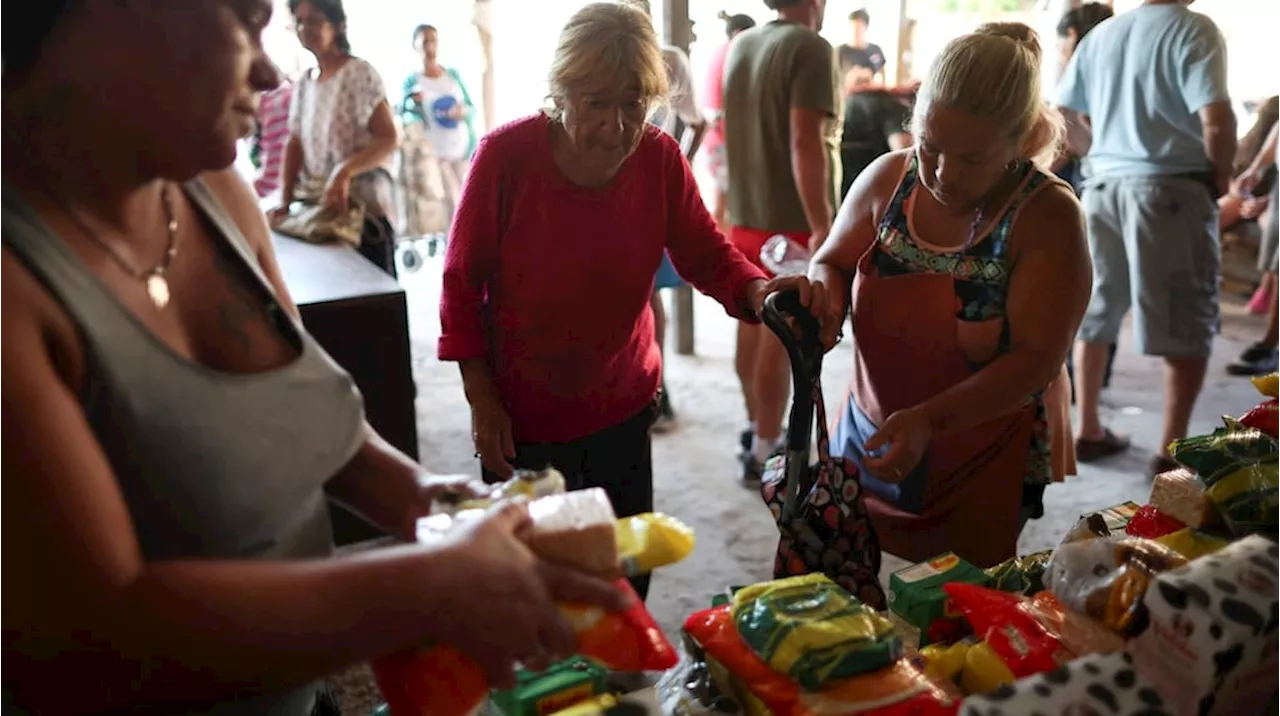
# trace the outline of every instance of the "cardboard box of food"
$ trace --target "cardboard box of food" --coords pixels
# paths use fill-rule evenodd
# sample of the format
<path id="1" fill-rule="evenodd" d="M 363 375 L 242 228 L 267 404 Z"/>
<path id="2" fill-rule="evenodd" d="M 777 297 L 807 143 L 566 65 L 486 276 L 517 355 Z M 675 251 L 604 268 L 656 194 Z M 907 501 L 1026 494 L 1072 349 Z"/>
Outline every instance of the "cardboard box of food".
<path id="1" fill-rule="evenodd" d="M 1016 715 L 1071 716 L 1101 714 L 1112 716 L 1172 716 L 1159 692 L 1139 677 L 1127 654 L 1092 654 L 1072 661 L 1053 671 L 1023 679 L 985 695 L 970 696 L 963 702 L 960 712 L 963 716 L 1011 716 Z"/>
<path id="2" fill-rule="evenodd" d="M 971 564 L 952 553 L 946 553 L 930 560 L 900 570 L 891 575 L 888 596 L 890 611 L 909 627 L 919 631 L 919 643 L 907 642 L 909 646 L 925 646 L 931 643 L 930 628 L 935 621 L 947 619 L 960 619 L 961 615 L 952 608 L 942 586 L 947 583 L 960 582 L 983 586 L 989 584 L 989 578 L 985 571 Z M 902 634 L 910 630 L 899 627 L 898 632 Z"/>
<path id="3" fill-rule="evenodd" d="M 1277 589 L 1280 554 L 1276 544 L 1260 536 L 1251 536 L 1154 579 L 1143 599 L 1148 625 L 1128 646 L 1138 672 L 1161 692 L 1174 713 L 1201 716 L 1213 714 L 1242 715 L 1256 713 L 1277 690 L 1277 613 L 1280 606 Z"/>

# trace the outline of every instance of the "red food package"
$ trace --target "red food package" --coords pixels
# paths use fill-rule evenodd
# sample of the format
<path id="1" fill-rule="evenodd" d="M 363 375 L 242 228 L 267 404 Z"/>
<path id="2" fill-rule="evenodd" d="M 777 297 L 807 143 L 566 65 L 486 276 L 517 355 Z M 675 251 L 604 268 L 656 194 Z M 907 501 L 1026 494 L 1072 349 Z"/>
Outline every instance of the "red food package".
<path id="1" fill-rule="evenodd" d="M 388 655 L 375 660 L 371 665 L 378 685 L 386 699 L 393 716 L 464 716 L 473 712 L 482 702 L 490 689 L 485 674 L 479 665 L 452 646 L 442 645 Z M 632 595 L 633 605 L 625 611 L 612 613 L 592 607 L 561 605 L 562 612 L 579 635 L 579 655 L 590 658 L 615 671 L 659 671 L 674 667 L 678 663 L 677 653 L 626 580 L 617 581 L 617 587 Z"/>
<path id="2" fill-rule="evenodd" d="M 928 678 L 920 666 L 905 658 L 886 668 L 829 683 L 817 692 L 804 692 L 798 684 L 772 669 L 749 649 L 738 634 L 729 604 L 690 615 L 683 629 L 705 652 L 708 657 L 730 673 L 733 688 L 746 690 L 748 696 L 760 702 L 773 716 L 817 716 L 821 714 L 865 714 L 869 716 L 953 716 L 958 712 L 961 696 Z"/>
<path id="3" fill-rule="evenodd" d="M 1259 404 L 1246 413 L 1240 420 L 1243 425 L 1257 429 L 1273 437 L 1277 437 L 1280 432 L 1280 410 L 1277 399 L 1273 398 Z"/>
<path id="4" fill-rule="evenodd" d="M 942 587 L 954 605 L 967 619 L 978 637 L 988 643 L 992 649 L 1006 664 L 1014 675 L 1021 678 L 1054 670 L 1070 658 L 1070 654 L 1062 645 L 1053 626 L 1059 615 L 1051 615 L 1050 604 L 1038 601 L 1027 600 L 1021 596 L 964 583 L 948 583 Z"/>
<path id="5" fill-rule="evenodd" d="M 1183 529 L 1187 526 L 1175 518 L 1161 512 L 1151 504 L 1140 507 L 1126 526 L 1125 531 L 1129 536 L 1153 539 L 1165 536 Z"/>

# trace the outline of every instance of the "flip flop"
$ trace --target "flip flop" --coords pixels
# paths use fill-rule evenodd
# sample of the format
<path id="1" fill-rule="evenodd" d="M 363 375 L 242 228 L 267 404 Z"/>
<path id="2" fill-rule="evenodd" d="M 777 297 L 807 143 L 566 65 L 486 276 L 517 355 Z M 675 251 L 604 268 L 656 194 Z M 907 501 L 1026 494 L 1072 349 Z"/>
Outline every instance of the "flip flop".
<path id="1" fill-rule="evenodd" d="M 1105 459 L 1125 452 L 1130 446 L 1129 438 L 1117 435 L 1106 428 L 1102 437 L 1093 439 L 1083 438 L 1077 438 L 1075 443 L 1076 447 L 1076 458 L 1079 463 L 1090 463 Z"/>

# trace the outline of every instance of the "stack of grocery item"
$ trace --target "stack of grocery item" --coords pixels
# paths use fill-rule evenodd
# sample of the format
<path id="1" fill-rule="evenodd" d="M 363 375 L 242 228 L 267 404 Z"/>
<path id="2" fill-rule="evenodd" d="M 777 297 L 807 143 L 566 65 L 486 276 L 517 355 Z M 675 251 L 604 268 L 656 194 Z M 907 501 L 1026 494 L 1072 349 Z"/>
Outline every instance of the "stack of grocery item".
<path id="1" fill-rule="evenodd" d="M 736 707 L 749 716 L 815 716 L 819 714 L 863 713 L 878 716 L 945 716 L 956 713 L 961 695 L 949 682 L 934 679 L 925 672 L 923 661 L 914 650 L 908 650 L 888 619 L 860 602 L 824 575 L 814 574 L 755 584 L 735 591 L 728 602 L 690 615 L 683 628 L 696 651 L 695 661 L 705 667 L 717 687 L 716 694 L 730 697 L 734 706 L 708 704 L 694 699 L 677 700 L 668 714 L 725 713 Z"/>
<path id="2" fill-rule="evenodd" d="M 617 519 L 606 492 L 597 488 L 564 493 L 564 478 L 553 470 L 521 473 L 487 497 L 476 501 L 443 500 L 431 516 L 418 521 L 418 540 L 425 543 L 448 539 L 451 531 L 468 521 L 482 517 L 490 508 L 511 501 L 527 501 L 533 529 L 524 538 L 530 549 L 544 559 L 606 578 L 615 578 L 620 589 L 631 590 L 626 579 L 684 559 L 693 549 L 693 533 L 687 526 L 666 515 L 652 513 Z M 558 665 L 545 675 L 522 673 L 516 690 L 495 695 L 493 706 L 507 716 L 553 713 L 598 695 L 605 690 L 605 676 L 611 671 L 638 672 L 667 670 L 677 664 L 677 654 L 639 598 L 625 612 L 613 613 L 578 605 L 561 605 L 562 612 L 578 633 L 578 658 Z M 490 693 L 484 670 L 451 645 L 437 645 L 383 657 L 372 663 L 374 674 L 392 716 L 466 716 L 480 710 Z"/>
<path id="3" fill-rule="evenodd" d="M 1188 438 L 1170 447 L 1183 467 L 1156 479 L 1149 504 L 1122 503 L 1082 517 L 1056 549 L 1023 556 L 984 571 L 949 553 L 891 575 L 888 613 L 875 614 L 819 576 L 765 583 L 735 593 L 730 602 L 692 615 L 684 627 L 692 645 L 675 673 L 700 675 L 699 689 L 668 689 L 679 696 L 664 703 L 664 713 L 694 714 L 963 714 L 977 716 L 1025 714 L 1080 714 L 1202 716 L 1272 713 L 1276 711 L 1280 558 L 1275 541 L 1277 521 L 1276 375 L 1255 380 L 1265 402 L 1211 435 Z M 697 680 L 672 678 L 675 687 Z"/>

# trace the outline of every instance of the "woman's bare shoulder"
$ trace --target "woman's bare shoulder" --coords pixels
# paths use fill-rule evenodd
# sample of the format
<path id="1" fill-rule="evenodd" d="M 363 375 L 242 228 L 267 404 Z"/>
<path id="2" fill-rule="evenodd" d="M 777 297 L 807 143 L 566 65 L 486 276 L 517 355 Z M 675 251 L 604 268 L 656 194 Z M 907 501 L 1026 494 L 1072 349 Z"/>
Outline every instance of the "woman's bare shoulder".
<path id="1" fill-rule="evenodd" d="M 24 264 L 7 250 L 0 254 L 0 306 L 3 316 L 0 331 L 7 353 L 13 349 L 21 352 L 40 351 L 44 353 L 44 359 L 52 363 L 64 382 L 74 389 L 81 384 L 84 374 L 84 356 L 78 330 L 72 318 L 58 301 Z"/>
<path id="2" fill-rule="evenodd" d="M 199 178 L 229 215 L 253 250 L 258 253 L 270 246 L 270 231 L 257 195 L 243 177 L 233 168 L 203 173 Z"/>

